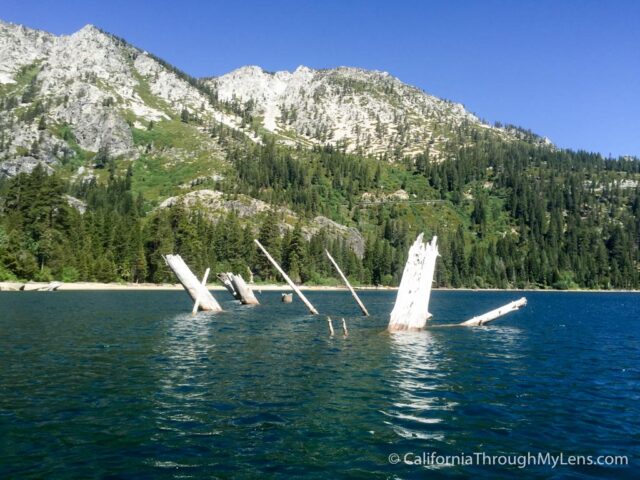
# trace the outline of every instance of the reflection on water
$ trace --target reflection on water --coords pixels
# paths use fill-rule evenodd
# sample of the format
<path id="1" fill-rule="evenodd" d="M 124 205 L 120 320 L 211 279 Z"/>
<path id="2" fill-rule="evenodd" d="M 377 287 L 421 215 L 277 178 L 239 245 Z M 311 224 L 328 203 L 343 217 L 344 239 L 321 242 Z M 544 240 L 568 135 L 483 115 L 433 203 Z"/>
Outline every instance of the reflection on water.
<path id="1" fill-rule="evenodd" d="M 441 364 L 445 361 L 439 339 L 430 330 L 419 332 L 390 334 L 390 341 L 392 357 L 391 362 L 395 367 L 391 384 L 396 395 L 389 409 L 382 412 L 390 419 L 386 421 L 400 437 L 444 441 L 445 433 L 433 426 L 443 422 L 442 411 L 455 409 L 456 403 L 439 394 L 448 389 L 448 374 Z"/>
<path id="2" fill-rule="evenodd" d="M 166 321 L 167 329 L 163 340 L 157 345 L 155 374 L 157 373 L 158 391 L 154 396 L 154 419 L 156 426 L 156 432 L 151 439 L 155 444 L 173 445 L 175 435 L 186 438 L 190 437 L 219 435 L 221 431 L 212 425 L 208 406 L 214 386 L 211 379 L 209 360 L 214 354 L 216 346 L 212 332 L 216 314 L 201 312 L 194 316 L 186 313 L 176 315 Z M 203 466 L 203 462 L 196 458 L 187 458 L 180 462 L 165 459 L 165 455 L 155 455 L 146 462 L 156 467 L 170 469 Z"/>
<path id="3" fill-rule="evenodd" d="M 519 427 L 518 419 L 503 413 L 509 406 L 508 395 L 501 393 L 509 390 L 509 382 L 528 372 L 523 352 L 524 335 L 520 326 L 495 324 L 487 327 L 477 328 L 455 327 L 433 328 L 421 332 L 389 334 L 390 362 L 392 366 L 391 401 L 383 411 L 384 421 L 403 442 L 409 442 L 411 450 L 418 448 L 428 451 L 459 453 L 461 438 L 468 437 L 465 443 L 471 442 L 475 450 L 492 438 L 484 433 L 489 429 L 505 436 Z M 459 426 L 462 420 L 470 428 L 461 431 Z"/>

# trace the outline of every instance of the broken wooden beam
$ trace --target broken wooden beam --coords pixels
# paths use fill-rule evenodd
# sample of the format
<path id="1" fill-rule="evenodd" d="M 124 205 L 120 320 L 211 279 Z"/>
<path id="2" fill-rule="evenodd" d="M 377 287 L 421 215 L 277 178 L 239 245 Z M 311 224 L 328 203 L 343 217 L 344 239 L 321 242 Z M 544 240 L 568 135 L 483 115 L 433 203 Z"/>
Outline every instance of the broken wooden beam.
<path id="1" fill-rule="evenodd" d="M 237 275 L 230 272 L 217 273 L 217 277 L 237 301 L 238 299 L 242 304 L 255 305 L 259 304 L 259 303 L 252 290 L 245 282 L 241 275 Z"/>
<path id="2" fill-rule="evenodd" d="M 222 311 L 222 309 L 211 293 L 197 278 L 191 271 L 180 255 L 169 255 L 163 257 L 166 263 L 176 276 L 194 302 L 199 302 L 199 309 L 205 311 L 218 312 Z"/>
<path id="3" fill-rule="evenodd" d="M 240 295 L 236 290 L 233 285 L 232 278 L 231 280 L 232 273 L 227 272 L 223 272 L 216 275 L 218 279 L 231 294 L 236 300 L 240 300 Z"/>
<path id="4" fill-rule="evenodd" d="M 428 310 L 437 256 L 439 256 L 435 235 L 430 243 L 425 243 L 421 232 L 410 249 L 398 291 L 395 304 L 390 316 L 388 328 L 390 332 L 422 329 L 431 315 Z"/>
<path id="5" fill-rule="evenodd" d="M 267 258 L 281 275 L 302 301 L 308 309 L 312 314 L 318 314 L 318 312 L 315 308 L 304 295 L 300 290 L 289 277 L 280 266 L 271 256 L 261 243 L 256 239 L 253 240 Z"/>
<path id="6" fill-rule="evenodd" d="M 345 275 L 344 274 L 337 263 L 331 255 L 327 249 L 325 249 L 325 252 L 330 261 L 333 265 L 349 290 L 354 298 L 356 302 L 365 316 L 369 316 L 369 313 L 363 303 L 358 296 Z"/>
<path id="7" fill-rule="evenodd" d="M 526 306 L 527 302 L 526 298 L 523 297 L 518 300 L 512 302 L 496 309 L 490 311 L 482 315 L 476 316 L 460 324 L 462 326 L 482 326 L 502 316 Z"/>

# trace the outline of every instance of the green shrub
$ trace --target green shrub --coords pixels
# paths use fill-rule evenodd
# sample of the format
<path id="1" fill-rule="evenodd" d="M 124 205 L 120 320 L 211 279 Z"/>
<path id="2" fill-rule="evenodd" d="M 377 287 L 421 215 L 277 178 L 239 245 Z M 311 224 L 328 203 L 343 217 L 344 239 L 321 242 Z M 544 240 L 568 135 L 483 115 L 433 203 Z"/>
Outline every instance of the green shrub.
<path id="1" fill-rule="evenodd" d="M 74 267 L 67 266 L 62 269 L 61 279 L 63 282 L 67 282 L 69 283 L 78 281 L 80 277 L 80 272 L 79 274 L 78 270 Z"/>
<path id="2" fill-rule="evenodd" d="M 16 276 L 4 266 L 0 264 L 0 281 L 16 281 L 18 280 Z"/>
<path id="3" fill-rule="evenodd" d="M 34 280 L 38 282 L 50 282 L 53 280 L 53 276 L 50 268 L 48 267 L 44 267 L 43 269 L 37 272 L 34 276 Z"/>

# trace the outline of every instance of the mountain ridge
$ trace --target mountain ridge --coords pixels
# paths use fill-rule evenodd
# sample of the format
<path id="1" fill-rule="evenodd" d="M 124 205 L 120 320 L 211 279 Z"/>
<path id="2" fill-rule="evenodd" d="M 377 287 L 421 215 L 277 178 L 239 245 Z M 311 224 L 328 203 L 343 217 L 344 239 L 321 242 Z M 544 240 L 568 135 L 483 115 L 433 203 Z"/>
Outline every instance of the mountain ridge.
<path id="1" fill-rule="evenodd" d="M 437 161 L 444 158 L 447 143 L 461 125 L 487 129 L 507 140 L 517 140 L 518 136 L 508 130 L 488 126 L 458 104 L 432 96 L 384 72 L 351 67 L 315 70 L 301 65 L 293 72 L 267 72 L 257 66 L 246 66 L 219 77 L 196 79 L 149 53 L 91 24 L 69 35 L 56 35 L 0 21 L 0 88 L 5 97 L 0 121 L 10 133 L 12 142 L 0 144 L 1 172 L 10 175 L 29 170 L 38 162 L 54 168 L 65 159 L 75 156 L 79 147 L 89 157 L 103 148 L 111 155 L 136 159 L 135 129 L 144 130 L 150 123 L 170 120 L 184 113 L 198 118 L 203 131 L 212 124 L 220 124 L 239 132 L 253 142 L 261 143 L 265 134 L 273 136 L 277 142 L 291 146 L 313 147 L 331 145 L 347 152 L 394 160 L 423 153 Z M 54 127 L 41 128 L 48 123 L 61 129 L 66 126 L 73 130 L 74 146 L 65 138 L 59 138 Z M 33 122 L 41 119 L 40 128 Z"/>
<path id="2" fill-rule="evenodd" d="M 302 65 L 291 71 L 268 72 L 257 65 L 241 67 L 222 76 L 205 79 L 218 93 L 219 98 L 226 101 L 250 102 L 249 108 L 254 115 L 261 116 L 261 126 L 271 133 L 314 145 L 330 144 L 343 146 L 346 152 L 397 158 L 425 153 L 437 160 L 442 157 L 441 145 L 448 140 L 447 133 L 464 124 L 492 130 L 506 140 L 518 139 L 512 131 L 490 126 L 468 111 L 461 104 L 435 97 L 416 87 L 406 84 L 387 72 L 344 66 L 316 70 Z M 544 138 L 541 143 L 549 143 Z"/>

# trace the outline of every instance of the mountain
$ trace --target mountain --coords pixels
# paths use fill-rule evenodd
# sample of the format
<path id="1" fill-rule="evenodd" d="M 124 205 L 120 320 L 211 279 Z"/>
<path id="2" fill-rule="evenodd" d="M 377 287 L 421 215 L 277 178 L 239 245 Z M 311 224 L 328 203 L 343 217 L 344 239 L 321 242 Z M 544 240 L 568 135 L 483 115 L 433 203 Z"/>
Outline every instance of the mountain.
<path id="1" fill-rule="evenodd" d="M 218 93 L 219 99 L 245 106 L 255 118 L 260 128 L 277 136 L 279 140 L 289 144 L 342 146 L 346 152 L 393 158 L 398 158 L 428 152 L 429 157 L 438 160 L 444 155 L 444 145 L 452 140 L 453 132 L 464 126 L 477 129 L 487 129 L 506 140 L 519 139 L 518 131 L 511 129 L 494 128 L 482 122 L 461 105 L 435 97 L 402 82 L 386 72 L 372 71 L 349 67 L 321 70 L 301 66 L 293 72 L 284 71 L 269 73 L 256 66 L 247 66 L 220 77 L 207 80 L 207 84 Z"/>
<path id="2" fill-rule="evenodd" d="M 134 137 L 136 129 L 146 130 L 150 122 L 165 122 L 179 117 L 183 111 L 196 115 L 204 122 L 215 122 L 241 130 L 239 117 L 215 108 L 208 92 L 194 85 L 193 80 L 155 57 L 89 25 L 69 36 L 59 36 L 3 22 L 0 26 L 0 93 L 2 97 L 2 111 L 0 118 L 3 134 L 0 152 L 4 161 L 0 166 L 1 171 L 9 175 L 31 169 L 37 161 L 53 167 L 103 149 L 113 157 L 136 158 L 138 154 Z M 214 145 L 202 145 L 212 156 L 221 157 Z"/>
<path id="3" fill-rule="evenodd" d="M 436 98 L 406 84 L 386 73 L 344 67 L 318 71 L 302 66 L 294 72 L 267 73 L 258 67 L 245 67 L 218 78 L 195 80 L 150 54 L 90 25 L 71 35 L 59 36 L 3 22 L 0 26 L 0 91 L 2 98 L 0 120 L 4 134 L 0 147 L 1 172 L 10 175 L 29 170 L 39 161 L 53 168 L 75 158 L 74 165 L 90 167 L 90 163 L 83 160 L 102 149 L 114 157 L 136 159 L 139 154 L 136 143 L 136 130 L 147 130 L 150 122 L 160 123 L 178 119 L 183 113 L 197 118 L 200 128 L 189 133 L 196 137 L 197 148 L 221 161 L 225 152 L 198 134 L 213 124 L 220 124 L 241 133 L 255 143 L 266 133 L 282 144 L 308 146 L 334 145 L 347 152 L 396 159 L 423 153 L 436 160 L 443 158 L 444 147 L 461 127 L 489 130 L 506 140 L 518 139 L 517 131 L 488 126 L 458 104 Z M 167 161 L 181 161 L 183 154 L 165 155 Z M 211 161 L 201 166 L 219 170 L 222 164 Z"/>
<path id="4" fill-rule="evenodd" d="M 327 247 L 356 283 L 397 285 L 409 246 L 419 232 L 438 236 L 442 257 L 436 275 L 437 285 L 479 287 L 640 288 L 640 162 L 633 158 L 608 159 L 592 153 L 559 149 L 530 131 L 512 126 L 488 125 L 459 104 L 434 97 L 385 73 L 348 67 L 320 70 L 301 66 L 293 72 L 270 73 L 251 65 L 219 77 L 195 79 L 159 58 L 89 24 L 72 35 L 59 36 L 0 21 L 0 278 L 165 282 L 172 279 L 161 256 L 179 252 L 196 270 L 245 271 L 249 268 L 262 280 L 276 280 L 276 273 L 256 254 L 252 239 L 258 236 L 296 280 L 312 283 L 333 282 L 334 274 L 323 253 Z"/>

